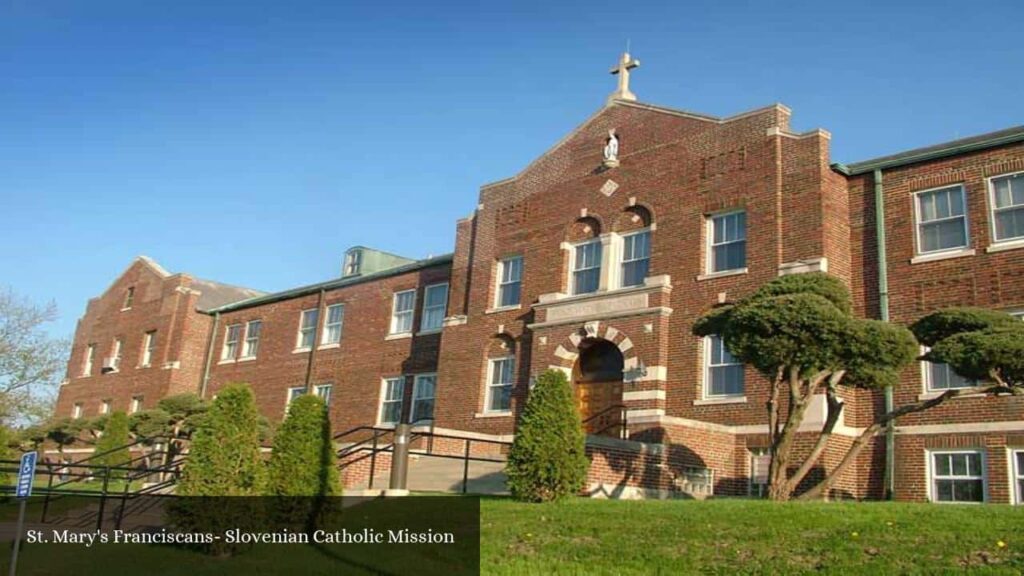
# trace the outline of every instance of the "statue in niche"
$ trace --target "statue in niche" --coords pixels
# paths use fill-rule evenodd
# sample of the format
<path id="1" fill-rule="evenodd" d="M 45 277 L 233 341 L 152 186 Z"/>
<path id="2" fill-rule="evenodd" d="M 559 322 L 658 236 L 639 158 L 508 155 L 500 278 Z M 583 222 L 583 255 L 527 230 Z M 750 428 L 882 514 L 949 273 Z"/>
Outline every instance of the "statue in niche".
<path id="1" fill-rule="evenodd" d="M 619 164 L 618 156 L 619 148 L 619 143 L 617 135 L 614 129 L 608 131 L 608 138 L 604 150 L 604 166 L 610 168 L 617 167 Z"/>

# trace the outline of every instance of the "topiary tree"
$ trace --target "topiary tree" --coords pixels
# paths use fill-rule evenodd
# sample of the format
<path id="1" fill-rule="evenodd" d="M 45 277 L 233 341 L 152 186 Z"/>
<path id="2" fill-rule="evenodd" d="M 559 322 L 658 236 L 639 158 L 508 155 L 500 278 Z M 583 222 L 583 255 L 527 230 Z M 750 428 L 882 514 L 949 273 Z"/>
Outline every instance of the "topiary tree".
<path id="1" fill-rule="evenodd" d="M 182 393 L 161 399 L 157 404 L 157 408 L 168 414 L 169 418 L 167 434 L 174 438 L 191 436 L 195 429 L 195 424 L 208 409 L 208 404 L 193 393 Z"/>
<path id="2" fill-rule="evenodd" d="M 245 384 L 231 384 L 222 389 L 210 409 L 200 428 L 195 431 L 189 455 L 177 493 L 186 496 L 255 496 L 264 494 L 266 482 L 266 469 L 260 454 L 258 414 L 251 389 Z"/>
<path id="3" fill-rule="evenodd" d="M 952 397 L 964 392 L 977 393 L 1005 393 L 1024 396 L 1024 322 L 1006 313 L 984 309 L 963 307 L 947 309 L 925 316 L 910 326 L 919 341 L 931 349 L 921 358 L 928 361 L 948 364 L 956 373 L 979 382 L 989 384 L 977 388 L 947 390 L 941 397 Z"/>
<path id="4" fill-rule="evenodd" d="M 131 454 L 127 445 L 130 441 L 129 436 L 129 424 L 127 415 L 121 411 L 116 411 L 109 415 L 105 422 L 104 428 L 95 448 L 97 456 L 94 465 L 114 467 L 124 466 L 131 461 Z"/>
<path id="5" fill-rule="evenodd" d="M 734 357 L 755 369 L 769 379 L 768 422 L 771 463 L 769 469 L 769 498 L 788 501 L 796 488 L 817 463 L 827 446 L 844 406 L 839 394 L 839 385 L 871 390 L 897 384 L 901 370 L 912 363 L 916 355 L 917 345 L 911 332 L 905 328 L 880 321 L 855 318 L 852 314 L 849 293 L 840 280 L 821 272 L 779 277 L 769 282 L 744 300 L 715 308 L 696 322 L 692 331 L 699 336 L 718 335 Z M 897 417 L 929 408 L 935 404 L 929 401 L 902 407 L 879 417 L 856 439 L 835 468 L 818 484 L 803 494 L 804 499 L 826 496 L 834 483 L 853 463 L 881 427 Z M 794 441 L 808 408 L 815 395 L 824 393 L 827 409 L 826 419 L 807 456 L 800 462 L 794 462 Z M 797 469 L 790 475 L 791 465 Z"/>
<path id="6" fill-rule="evenodd" d="M 546 502 L 573 495 L 583 488 L 589 464 L 585 451 L 585 437 L 571 386 L 563 372 L 556 370 L 546 370 L 538 379 L 530 394 L 518 424 L 514 442 L 510 452 L 506 470 L 509 488 L 516 499 L 533 502 Z"/>
<path id="7" fill-rule="evenodd" d="M 296 398 L 289 406 L 287 416 L 275 435 L 269 467 L 268 493 L 278 496 L 332 496 L 340 494 L 340 484 L 331 432 L 331 426 L 326 406 L 320 397 L 308 394 Z"/>
<path id="8" fill-rule="evenodd" d="M 56 443 L 62 461 L 64 448 L 74 443 L 82 431 L 85 421 L 68 417 L 52 421 L 46 428 L 45 435 L 46 439 Z"/>

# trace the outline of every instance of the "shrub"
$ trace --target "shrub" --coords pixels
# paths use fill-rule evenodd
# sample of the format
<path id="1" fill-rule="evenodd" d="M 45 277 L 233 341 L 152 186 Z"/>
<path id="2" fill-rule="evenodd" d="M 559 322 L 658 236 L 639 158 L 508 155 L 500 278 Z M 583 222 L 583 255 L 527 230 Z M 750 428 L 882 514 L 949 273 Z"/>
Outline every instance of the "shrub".
<path id="1" fill-rule="evenodd" d="M 103 432 L 96 444 L 96 452 L 97 456 L 94 465 L 116 467 L 126 465 L 132 458 L 128 447 L 129 439 L 129 425 L 127 416 L 124 412 L 118 411 L 110 414 L 103 425 Z"/>
<path id="2" fill-rule="evenodd" d="M 307 394 L 297 398 L 290 404 L 286 418 L 275 436 L 269 468 L 268 493 L 278 496 L 300 496 L 337 495 L 340 491 L 339 477 L 336 465 L 329 418 L 325 404 L 318 396 Z"/>
<path id="3" fill-rule="evenodd" d="M 227 386 L 219 392 L 200 428 L 196 430 L 188 458 L 178 490 L 178 494 L 189 496 L 256 496 L 264 494 L 266 480 L 265 465 L 261 458 L 258 425 L 259 417 L 251 390 L 247 385 L 234 384 Z"/>
<path id="4" fill-rule="evenodd" d="M 519 423 L 507 466 L 508 485 L 514 497 L 522 501 L 541 502 L 552 501 L 577 493 L 583 486 L 589 465 L 585 452 L 585 437 L 571 386 L 563 372 L 549 369 L 539 377 L 537 383 L 530 393 Z"/>

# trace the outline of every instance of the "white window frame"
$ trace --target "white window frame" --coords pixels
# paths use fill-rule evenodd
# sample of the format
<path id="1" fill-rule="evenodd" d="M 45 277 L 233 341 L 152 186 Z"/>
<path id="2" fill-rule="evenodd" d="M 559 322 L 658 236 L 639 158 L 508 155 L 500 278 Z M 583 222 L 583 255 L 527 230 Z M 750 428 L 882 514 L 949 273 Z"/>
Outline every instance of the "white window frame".
<path id="1" fill-rule="evenodd" d="M 570 251 L 569 274 L 570 274 L 569 281 L 570 294 L 574 296 L 579 295 L 594 294 L 601 291 L 601 280 L 605 263 L 604 245 L 602 239 L 598 237 L 575 243 L 569 245 Z M 579 248 L 592 244 L 596 245 L 599 261 L 597 266 L 592 266 L 587 268 L 577 269 L 577 252 Z M 581 293 L 577 291 L 577 273 L 596 269 L 598 281 L 595 290 Z"/>
<path id="2" fill-rule="evenodd" d="M 702 391 L 703 399 L 708 400 L 717 400 L 740 399 L 745 398 L 746 392 L 746 365 L 734 357 L 737 361 L 733 363 L 712 365 L 711 360 L 713 338 L 722 339 L 717 335 L 711 335 L 703 337 L 703 384 Z M 711 394 L 712 372 L 712 368 L 725 367 L 730 367 L 732 366 L 740 366 L 741 368 L 743 391 L 739 393 L 727 394 Z M 722 345 L 728 353 L 723 340 Z"/>
<path id="3" fill-rule="evenodd" d="M 507 355 L 505 356 L 488 358 L 488 362 L 486 375 L 484 401 L 483 412 L 487 414 L 507 414 L 511 412 L 511 394 L 514 390 L 517 370 L 515 355 Z M 512 362 L 511 379 L 508 383 L 497 384 L 493 383 L 496 363 L 507 361 Z M 492 404 L 495 388 L 510 388 L 510 400 L 509 407 L 504 409 L 493 409 Z"/>
<path id="4" fill-rule="evenodd" d="M 325 405 L 329 406 L 332 398 L 333 390 L 333 384 L 321 384 L 315 386 L 314 391 L 315 395 L 323 400 Z"/>
<path id="5" fill-rule="evenodd" d="M 140 367 L 144 368 L 151 367 L 153 357 L 156 347 L 156 330 L 152 330 L 145 332 L 144 336 L 141 363 Z"/>
<path id="6" fill-rule="evenodd" d="M 262 336 L 262 319 L 256 319 L 245 322 L 244 337 L 242 341 L 240 361 L 242 359 L 247 360 L 256 358 L 259 352 L 260 343 Z M 253 336 L 253 328 L 258 326 L 257 333 Z"/>
<path id="7" fill-rule="evenodd" d="M 1024 459 L 1024 448 L 1009 448 L 1010 464 L 1010 477 L 1012 485 L 1011 490 L 1013 497 L 1013 504 L 1018 505 L 1024 505 L 1024 462 L 1018 460 L 1018 458 Z"/>
<path id="8" fill-rule="evenodd" d="M 382 378 L 378 406 L 378 425 L 387 426 L 392 426 L 400 423 L 402 415 L 404 399 L 404 391 L 406 380 L 405 375 Z M 397 402 L 399 406 L 397 420 L 393 421 L 384 420 L 385 406 L 386 402 L 389 404 Z M 396 400 L 388 400 L 387 396 L 391 382 L 398 382 L 399 390 L 399 398 Z"/>
<path id="9" fill-rule="evenodd" d="M 987 464 L 987 455 L 985 450 L 981 448 L 956 448 L 950 449 L 942 448 L 926 449 L 927 498 L 930 502 L 942 504 L 978 504 L 987 503 L 989 499 Z M 941 454 L 980 454 L 980 460 L 983 500 L 979 502 L 959 501 L 939 501 L 937 496 L 936 483 L 938 479 L 958 479 L 973 480 L 978 478 L 974 476 L 945 476 L 937 478 L 935 472 L 935 456 Z"/>
<path id="10" fill-rule="evenodd" d="M 221 362 L 228 362 L 234 361 L 238 355 L 242 340 L 242 333 L 244 326 L 240 323 L 225 325 L 225 334 L 222 349 Z"/>
<path id="11" fill-rule="evenodd" d="M 446 282 L 428 285 L 424 287 L 424 297 L 422 305 L 420 333 L 433 333 L 441 331 L 444 325 L 444 319 L 447 311 L 449 291 L 449 284 Z M 428 306 L 430 290 L 439 288 L 443 286 L 444 292 L 444 299 L 443 304 L 431 306 Z M 427 326 L 428 311 L 435 311 L 441 309 L 441 315 L 440 322 L 435 326 Z"/>
<path id="12" fill-rule="evenodd" d="M 619 237 L 620 247 L 618 251 L 619 255 L 618 278 L 618 287 L 621 288 L 643 286 L 646 279 L 650 274 L 651 243 L 652 237 L 650 226 L 645 228 L 633 231 L 623 234 Z M 634 258 L 627 260 L 625 254 L 625 248 L 627 239 L 642 234 L 647 234 L 647 244 L 648 252 L 646 258 Z M 648 270 L 642 281 L 638 284 L 627 286 L 624 284 L 625 278 L 625 268 L 628 263 L 637 262 L 645 259 L 648 263 Z"/>
<path id="13" fill-rule="evenodd" d="M 123 338 L 115 338 L 111 358 L 112 362 L 111 363 L 114 372 L 119 372 L 123 358 Z"/>
<path id="14" fill-rule="evenodd" d="M 749 262 L 747 245 L 749 224 L 747 210 L 744 208 L 708 214 L 706 217 L 705 232 L 706 239 L 705 244 L 706 255 L 705 260 L 705 274 L 710 275 L 723 275 L 742 272 L 748 269 Z M 714 243 L 716 220 L 744 213 L 744 231 L 743 240 L 732 240 L 720 243 Z M 715 247 L 744 242 L 744 266 L 737 268 L 729 268 L 721 270 L 715 270 Z"/>
<path id="15" fill-rule="evenodd" d="M 958 252 L 970 249 L 971 245 L 970 220 L 969 208 L 966 187 L 962 183 L 941 186 L 913 192 L 912 196 L 914 215 L 914 229 L 915 254 L 920 256 Z M 921 221 L 920 202 L 920 195 L 931 193 L 959 187 L 963 204 L 963 215 L 934 220 L 925 223 Z M 945 248 L 929 251 L 924 251 L 921 236 L 922 225 L 943 221 L 952 220 L 956 218 L 962 218 L 964 222 L 965 244 L 960 246 Z"/>
<path id="16" fill-rule="evenodd" d="M 143 401 L 143 396 L 137 395 L 131 398 L 129 409 L 129 414 L 133 414 L 138 412 L 142 409 Z"/>
<path id="17" fill-rule="evenodd" d="M 106 415 L 111 413 L 111 400 L 102 400 L 100 405 L 99 412 L 100 415 Z"/>
<path id="18" fill-rule="evenodd" d="M 121 311 L 126 311 L 131 309 L 134 303 L 135 287 L 131 286 L 126 289 L 125 295 Z"/>
<path id="19" fill-rule="evenodd" d="M 300 313 L 300 320 L 298 325 L 295 351 L 308 351 L 315 345 L 316 339 L 316 331 L 319 320 L 319 308 L 304 309 Z M 310 313 L 316 316 L 307 327 L 305 320 Z M 304 337 L 307 332 L 311 333 L 308 344 L 304 343 Z"/>
<path id="20" fill-rule="evenodd" d="M 393 293 L 391 317 L 389 331 L 389 335 L 410 334 L 414 331 L 415 314 L 417 299 L 417 289 L 409 289 Z M 404 310 L 401 312 L 403 319 L 407 314 L 409 318 L 408 329 L 398 330 L 398 315 L 397 306 L 399 302 L 400 296 L 408 293 L 412 293 L 412 298 L 411 305 L 408 310 Z"/>
<path id="21" fill-rule="evenodd" d="M 495 309 L 516 308 L 521 306 L 522 296 L 522 278 L 524 267 L 524 260 L 522 255 L 505 257 L 498 261 L 497 274 L 497 288 L 495 292 L 495 300 L 494 305 Z M 502 304 L 505 288 L 515 284 L 519 285 L 519 296 L 514 303 Z M 506 273 L 509 269 L 509 264 L 514 261 L 518 261 L 519 276 L 516 280 L 506 279 Z"/>
<path id="22" fill-rule="evenodd" d="M 362 262 L 363 258 L 363 250 L 359 249 L 354 249 L 347 252 L 344 268 L 344 275 L 346 276 L 357 275 L 361 273 Z"/>
<path id="23" fill-rule="evenodd" d="M 330 347 L 339 346 L 343 332 L 345 308 L 345 303 L 335 303 L 326 307 L 326 312 L 324 316 L 320 347 Z M 335 321 L 331 321 L 331 314 L 333 310 L 340 310 L 340 317 Z M 330 338 L 331 331 L 337 326 L 337 338 Z"/>
<path id="24" fill-rule="evenodd" d="M 77 402 L 73 404 L 72 414 L 71 417 L 76 420 L 81 418 L 83 413 L 83 403 Z"/>
<path id="25" fill-rule="evenodd" d="M 436 404 L 437 373 L 424 373 L 415 375 L 413 388 L 410 421 L 415 423 L 421 420 L 428 421 L 434 420 L 434 411 Z M 429 379 L 433 379 L 433 388 L 431 396 L 421 396 L 421 382 Z M 420 413 L 418 403 L 429 399 L 431 406 L 431 413 L 429 417 L 425 418 Z"/>
<path id="26" fill-rule="evenodd" d="M 291 403 L 297 398 L 301 396 L 306 394 L 306 386 L 291 386 L 286 389 L 285 408 L 286 415 Z"/>
<path id="27" fill-rule="evenodd" d="M 1020 209 L 1024 208 L 1024 205 L 1013 205 L 1007 208 L 997 208 L 995 189 L 995 180 L 1003 178 L 1012 178 L 1019 175 L 1024 175 L 1024 172 L 1013 172 L 992 176 L 987 178 L 989 207 L 989 219 L 992 245 L 1020 244 L 1024 243 L 1024 235 L 1003 239 L 998 239 L 996 232 L 996 212 L 1001 211 Z"/>
<path id="28" fill-rule="evenodd" d="M 981 383 L 973 381 L 954 372 L 948 364 L 931 362 L 923 360 L 921 362 L 921 374 L 924 395 L 938 395 L 950 390 L 967 390 L 978 387 Z M 933 388 L 932 367 L 943 366 L 949 373 L 949 375 L 961 378 L 970 384 L 966 386 L 939 388 Z M 926 354 L 930 349 L 925 346 L 921 346 L 921 355 Z"/>
<path id="29" fill-rule="evenodd" d="M 1022 321 L 1024 321 L 1024 310 L 1012 310 L 1007 313 Z"/>
<path id="30" fill-rule="evenodd" d="M 82 377 L 88 377 L 92 375 L 94 364 L 97 345 L 94 342 L 87 345 L 82 373 Z"/>

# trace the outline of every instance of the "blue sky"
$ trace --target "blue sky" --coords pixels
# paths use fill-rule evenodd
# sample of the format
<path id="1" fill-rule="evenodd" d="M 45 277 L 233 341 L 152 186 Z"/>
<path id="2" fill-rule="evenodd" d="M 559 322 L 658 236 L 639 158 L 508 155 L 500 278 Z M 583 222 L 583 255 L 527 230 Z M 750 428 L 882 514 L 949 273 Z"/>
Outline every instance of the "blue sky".
<path id="1" fill-rule="evenodd" d="M 60 307 L 61 318 L 49 328 L 56 335 L 71 335 L 88 298 L 101 292 L 136 254 L 147 254 L 174 271 L 265 290 L 277 290 L 336 276 L 345 247 L 362 244 L 417 257 L 451 251 L 455 220 L 472 212 L 480 184 L 511 176 L 600 107 L 616 81 L 607 73 L 628 40 L 643 66 L 633 74 L 633 89 L 642 101 L 724 116 L 780 101 L 792 107 L 794 129 L 825 128 L 833 133 L 833 160 L 849 162 L 1020 124 L 1024 53 L 1020 32 L 1024 5 L 1017 1 L 832 3 L 704 2 L 465 2 L 137 2 L 4 0 L 0 13 L 0 286 Z"/>

